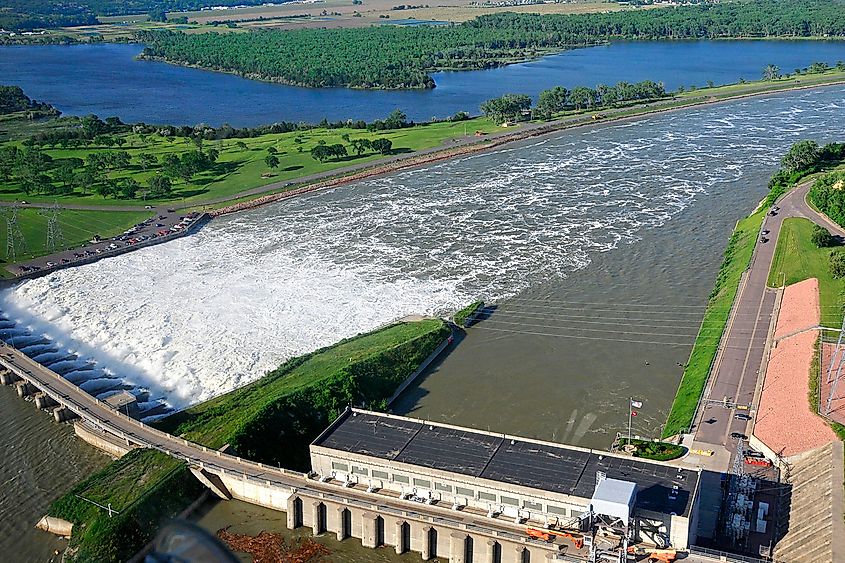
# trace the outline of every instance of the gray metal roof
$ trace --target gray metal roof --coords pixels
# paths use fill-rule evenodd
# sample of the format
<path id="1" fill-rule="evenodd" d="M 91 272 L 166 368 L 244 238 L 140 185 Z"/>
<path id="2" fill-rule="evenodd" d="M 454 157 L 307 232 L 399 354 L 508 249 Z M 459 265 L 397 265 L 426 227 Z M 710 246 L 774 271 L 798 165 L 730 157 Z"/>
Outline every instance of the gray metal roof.
<path id="1" fill-rule="evenodd" d="M 314 445 L 326 448 L 511 484 L 590 499 L 595 489 L 597 471 L 604 472 L 608 478 L 630 481 L 637 483 L 637 506 L 642 509 L 669 514 L 687 515 L 691 505 L 691 497 L 698 479 L 698 472 L 690 470 L 558 445 L 537 443 L 510 436 L 494 435 L 469 429 L 459 429 L 401 417 L 388 417 L 374 413 L 348 410 L 315 441 Z"/>

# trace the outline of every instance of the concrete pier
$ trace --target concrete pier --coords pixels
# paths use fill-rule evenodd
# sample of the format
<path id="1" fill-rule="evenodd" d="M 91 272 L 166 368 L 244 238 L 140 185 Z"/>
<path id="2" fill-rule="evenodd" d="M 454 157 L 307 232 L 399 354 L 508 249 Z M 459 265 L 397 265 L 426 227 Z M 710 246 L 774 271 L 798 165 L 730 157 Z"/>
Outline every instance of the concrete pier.
<path id="1" fill-rule="evenodd" d="M 32 395 L 38 391 L 37 387 L 31 383 L 27 381 L 18 381 L 14 384 L 16 389 L 17 394 L 22 398 Z"/>
<path id="2" fill-rule="evenodd" d="M 11 385 L 21 380 L 17 375 L 11 372 L 3 370 L 5 371 L 0 372 L 0 384 L 5 385 Z"/>
<path id="3" fill-rule="evenodd" d="M 66 407 L 62 406 L 57 408 L 53 411 L 53 415 L 56 422 L 65 422 L 73 420 L 79 417 L 71 410 Z"/>
<path id="4" fill-rule="evenodd" d="M 42 409 L 47 409 L 59 406 L 58 402 L 57 402 L 47 395 L 42 392 L 37 392 L 34 397 L 34 401 L 37 408 Z"/>

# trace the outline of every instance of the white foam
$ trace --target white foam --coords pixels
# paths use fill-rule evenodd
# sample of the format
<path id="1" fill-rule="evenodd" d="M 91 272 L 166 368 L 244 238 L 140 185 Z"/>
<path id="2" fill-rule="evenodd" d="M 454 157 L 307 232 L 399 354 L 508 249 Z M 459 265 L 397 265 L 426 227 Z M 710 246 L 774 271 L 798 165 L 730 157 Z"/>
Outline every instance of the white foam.
<path id="1" fill-rule="evenodd" d="M 837 138 L 845 120 L 830 104 L 842 102 L 842 92 L 828 90 L 792 99 L 753 100 L 691 112 L 669 114 L 622 126 L 578 132 L 491 154 L 479 155 L 304 197 L 260 210 L 215 221 L 194 236 L 30 281 L 1 293 L 0 310 L 56 340 L 57 344 L 89 359 L 133 385 L 143 386 L 178 408 L 243 385 L 290 358 L 406 315 L 445 313 L 480 295 L 498 299 L 588 265 L 591 256 L 637 240 L 640 230 L 660 226 L 718 185 L 740 190 L 744 169 L 773 170 L 779 156 L 809 123 L 820 141 Z"/>

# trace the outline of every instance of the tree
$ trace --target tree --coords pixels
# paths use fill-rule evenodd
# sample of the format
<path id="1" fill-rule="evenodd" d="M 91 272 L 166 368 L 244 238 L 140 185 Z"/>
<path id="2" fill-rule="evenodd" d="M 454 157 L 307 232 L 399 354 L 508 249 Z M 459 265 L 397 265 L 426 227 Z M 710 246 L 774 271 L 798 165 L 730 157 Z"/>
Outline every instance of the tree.
<path id="1" fill-rule="evenodd" d="M 270 155 L 274 155 L 278 153 L 278 151 L 275 146 L 270 146 L 269 148 L 268 146 L 267 153 Z"/>
<path id="2" fill-rule="evenodd" d="M 497 124 L 501 124 L 512 121 L 517 121 L 521 119 L 524 111 L 527 111 L 531 106 L 531 98 L 523 94 L 506 94 L 500 97 L 488 100 L 482 103 L 480 107 L 481 111 Z"/>
<path id="3" fill-rule="evenodd" d="M 827 229 L 819 225 L 814 225 L 812 230 L 811 239 L 817 248 L 822 248 L 834 246 L 835 242 L 835 239 Z"/>
<path id="4" fill-rule="evenodd" d="M 149 167 L 155 166 L 158 162 L 155 156 L 151 154 L 147 153 L 142 153 L 139 157 L 139 163 L 142 169 L 145 173 Z"/>
<path id="5" fill-rule="evenodd" d="M 310 151 L 311 156 L 316 160 L 320 161 L 321 163 L 328 159 L 331 155 L 331 152 L 325 144 L 318 144 L 313 147 Z"/>
<path id="6" fill-rule="evenodd" d="M 132 178 L 128 178 L 121 182 L 119 188 L 120 192 L 120 196 L 125 199 L 134 199 L 136 196 L 140 188 L 140 184 L 136 180 Z"/>
<path id="7" fill-rule="evenodd" d="M 569 103 L 577 109 L 579 110 L 584 108 L 588 108 L 595 104 L 596 97 L 596 93 L 593 89 L 582 86 L 577 86 L 571 91 L 569 97 Z"/>
<path id="8" fill-rule="evenodd" d="M 793 172 L 806 170 L 817 164 L 821 154 L 819 146 L 815 141 L 809 140 L 804 140 L 794 143 L 787 153 L 781 158 L 781 165 L 786 172 Z"/>
<path id="9" fill-rule="evenodd" d="M 390 113 L 388 117 L 384 120 L 385 128 L 388 129 L 399 129 L 407 126 L 407 115 L 399 109 L 397 108 Z"/>
<path id="10" fill-rule="evenodd" d="M 390 154 L 392 150 L 392 141 L 388 139 L 384 138 L 379 138 L 372 141 L 371 145 L 374 150 L 384 155 Z"/>
<path id="11" fill-rule="evenodd" d="M 266 164 L 269 168 L 274 169 L 278 167 L 279 163 L 279 159 L 273 154 L 268 154 L 264 160 Z"/>
<path id="12" fill-rule="evenodd" d="M 556 113 L 563 111 L 567 102 L 568 92 L 565 88 L 558 86 L 550 89 L 541 91 L 539 95 L 537 103 L 534 110 L 534 114 L 537 118 L 548 120 Z"/>
<path id="13" fill-rule="evenodd" d="M 372 144 L 370 140 L 366 139 L 351 139 L 351 145 L 356 154 L 360 156 L 367 150 L 372 149 Z"/>
<path id="14" fill-rule="evenodd" d="M 169 196 L 172 192 L 172 184 L 170 178 L 161 174 L 157 174 L 149 179 L 148 183 L 150 190 L 150 195 L 156 197 Z"/>
<path id="15" fill-rule="evenodd" d="M 832 250 L 829 257 L 829 269 L 831 274 L 836 278 L 841 278 L 845 277 L 845 249 Z"/>
<path id="16" fill-rule="evenodd" d="M 780 70 L 776 65 L 770 64 L 764 68 L 762 75 L 764 80 L 768 81 L 772 81 L 777 79 L 781 77 Z"/>

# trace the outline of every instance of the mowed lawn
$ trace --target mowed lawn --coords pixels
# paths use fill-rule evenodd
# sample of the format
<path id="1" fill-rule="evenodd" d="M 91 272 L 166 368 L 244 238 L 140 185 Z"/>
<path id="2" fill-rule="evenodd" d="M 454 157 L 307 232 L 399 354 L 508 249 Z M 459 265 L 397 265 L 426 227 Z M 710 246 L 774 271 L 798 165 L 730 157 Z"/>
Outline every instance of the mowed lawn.
<path id="1" fill-rule="evenodd" d="M 104 238 L 116 235 L 149 217 L 151 212 L 133 212 L 115 211 L 105 212 L 93 211 L 59 210 L 58 222 L 65 248 L 77 247 L 90 240 L 96 234 Z M 48 213 L 53 211 L 32 208 L 26 209 L 17 208 L 17 223 L 25 242 L 25 251 L 19 243 L 16 248 L 17 261 L 47 254 Z M 10 210 L 3 208 L 0 217 L 0 259 L 8 263 L 10 258 L 7 254 L 7 216 Z"/>
<path id="2" fill-rule="evenodd" d="M 164 199 L 117 199 L 79 191 L 66 195 L 25 194 L 16 182 L 5 182 L 0 188 L 0 200 L 48 203 L 117 206 L 169 204 L 180 202 L 200 204 L 204 201 L 233 195 L 246 190 L 276 182 L 291 181 L 304 176 L 333 170 L 355 164 L 372 162 L 385 158 L 382 154 L 368 151 L 358 156 L 343 135 L 352 140 L 385 138 L 391 140 L 394 154 L 402 154 L 440 146 L 447 140 L 474 135 L 476 131 L 488 133 L 501 129 L 486 118 L 476 118 L 467 121 L 435 123 L 388 131 L 373 131 L 347 128 L 335 129 L 318 128 L 313 130 L 263 135 L 251 138 L 203 141 L 202 150 L 213 148 L 219 151 L 218 161 L 212 169 L 197 174 L 187 183 L 180 179 L 173 180 L 173 195 Z M 161 172 L 160 163 L 142 168 L 140 155 L 150 154 L 160 161 L 169 154 L 181 155 L 198 149 L 191 139 L 180 137 L 163 137 L 156 134 L 144 135 L 130 134 L 117 135 L 125 140 L 122 147 L 89 146 L 69 149 L 45 149 L 46 153 L 55 160 L 71 158 L 84 159 L 90 154 L 124 150 L 131 156 L 128 169 L 111 171 L 108 176 L 113 179 L 134 178 L 145 188 L 152 176 Z M 347 157 L 320 162 L 311 157 L 310 150 L 321 142 L 328 145 L 343 144 L 349 153 Z M 280 163 L 273 170 L 264 162 L 272 146 Z"/>
<path id="3" fill-rule="evenodd" d="M 837 328 L 841 326 L 843 315 L 842 305 L 845 301 L 845 294 L 843 294 L 843 281 L 832 277 L 828 265 L 831 248 L 817 248 L 811 239 L 814 222 L 803 218 L 787 218 L 784 222 L 778 241 L 767 285 L 774 287 L 784 284 L 789 285 L 814 277 L 819 280 L 821 319 L 822 325 Z"/>

